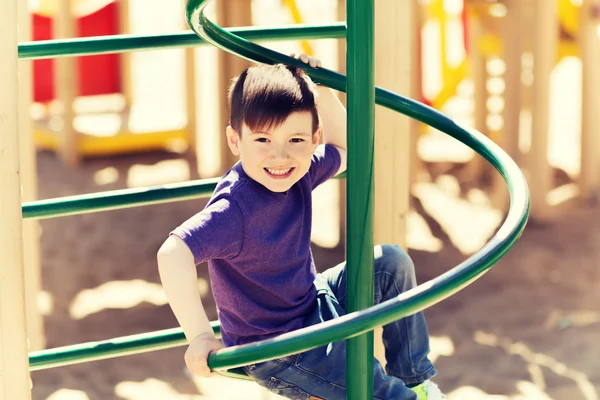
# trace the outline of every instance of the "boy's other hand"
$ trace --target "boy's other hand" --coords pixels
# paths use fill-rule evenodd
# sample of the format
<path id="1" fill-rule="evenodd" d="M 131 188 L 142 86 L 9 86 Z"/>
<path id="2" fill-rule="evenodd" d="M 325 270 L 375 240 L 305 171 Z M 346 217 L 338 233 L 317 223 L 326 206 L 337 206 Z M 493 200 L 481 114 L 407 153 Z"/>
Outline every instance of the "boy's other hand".
<path id="1" fill-rule="evenodd" d="M 210 333 L 202 334 L 193 339 L 188 348 L 185 354 L 185 362 L 188 368 L 194 375 L 202 377 L 210 377 L 216 375 L 210 369 L 207 362 L 209 354 L 225 347 L 224 346 L 221 341 L 217 339 L 214 335 Z"/>
<path id="2" fill-rule="evenodd" d="M 291 53 L 290 56 L 291 57 L 295 58 L 305 63 L 305 64 L 309 64 L 312 68 L 322 67 L 320 66 L 322 65 L 320 60 L 314 57 L 307 56 L 306 54 L 301 53 L 297 55 L 295 53 Z"/>

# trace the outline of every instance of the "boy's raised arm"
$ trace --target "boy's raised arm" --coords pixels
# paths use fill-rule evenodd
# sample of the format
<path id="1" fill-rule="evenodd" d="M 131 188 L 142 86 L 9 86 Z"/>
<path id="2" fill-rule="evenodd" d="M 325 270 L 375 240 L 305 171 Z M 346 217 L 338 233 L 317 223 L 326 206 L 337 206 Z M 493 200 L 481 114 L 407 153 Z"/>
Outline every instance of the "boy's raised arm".
<path id="1" fill-rule="evenodd" d="M 207 364 L 208 354 L 223 347 L 222 343 L 215 336 L 203 306 L 198 287 L 196 267 L 192 253 L 185 243 L 179 238 L 172 235 L 163 244 L 157 254 L 157 259 L 160 277 L 168 301 L 175 316 L 183 330 L 189 345 L 185 358 L 186 363 L 191 372 L 200 376 L 210 376 L 210 370 Z"/>
<path id="2" fill-rule="evenodd" d="M 317 89 L 318 98 L 317 109 L 320 117 L 323 141 L 323 143 L 332 145 L 336 147 L 340 153 L 341 161 L 340 168 L 337 173 L 346 171 L 347 147 L 347 127 L 346 110 L 334 91 L 318 84 Z M 310 57 L 304 54 L 298 54 L 292 53 L 290 56 L 298 59 L 314 68 L 321 67 L 321 61 L 313 57 Z"/>
<path id="3" fill-rule="evenodd" d="M 319 85 L 317 90 L 318 92 L 318 100 L 317 107 L 321 121 L 322 134 L 324 143 L 334 145 L 338 150 L 340 154 L 341 160 L 340 168 L 338 174 L 346 170 L 347 129 L 346 110 L 345 108 L 332 89 Z"/>

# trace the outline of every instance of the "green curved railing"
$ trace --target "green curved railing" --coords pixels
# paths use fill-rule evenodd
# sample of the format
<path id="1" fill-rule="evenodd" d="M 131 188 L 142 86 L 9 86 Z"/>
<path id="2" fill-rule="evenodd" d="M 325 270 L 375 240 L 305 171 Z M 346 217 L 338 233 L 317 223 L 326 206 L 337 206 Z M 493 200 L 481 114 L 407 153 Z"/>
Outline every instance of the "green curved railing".
<path id="1" fill-rule="evenodd" d="M 255 343 L 223 349 L 209 356 L 209 364 L 212 370 L 221 370 L 259 362 L 300 352 L 325 345 L 332 342 L 354 337 L 429 307 L 459 291 L 477 279 L 493 266 L 513 246 L 524 230 L 529 213 L 530 201 L 526 180 L 517 165 L 499 146 L 479 132 L 469 128 L 461 127 L 449 118 L 428 106 L 381 88 L 376 87 L 376 103 L 420 121 L 449 135 L 464 143 L 486 159 L 502 176 L 508 185 L 511 199 L 506 219 L 498 231 L 480 251 L 446 273 L 392 299 L 365 310 L 355 312 L 321 324 L 281 335 L 275 338 Z M 233 35 L 210 21 L 203 12 L 210 0 L 187 0 L 186 11 L 188 25 L 203 39 L 224 50 L 249 60 L 264 63 L 284 63 L 302 68 L 317 82 L 342 92 L 346 90 L 346 76 L 323 68 L 313 69 L 296 59 L 263 47 Z"/>
<path id="2" fill-rule="evenodd" d="M 181 328 L 172 328 L 163 330 L 119 337 L 107 340 L 97 341 L 64 346 L 56 348 L 37 351 L 29 353 L 29 371 L 36 371 L 81 363 L 144 353 L 150 351 L 157 351 L 182 346 L 187 341 Z M 210 322 L 216 336 L 220 338 L 220 324 L 216 322 Z"/>
<path id="3" fill-rule="evenodd" d="M 512 247 L 524 229 L 529 211 L 529 195 L 525 179 L 516 164 L 494 143 L 479 132 L 459 126 L 446 116 L 429 107 L 381 88 L 376 88 L 376 103 L 416 119 L 452 136 L 470 147 L 492 164 L 507 182 L 511 197 L 510 207 L 505 221 L 494 237 L 477 253 L 450 271 L 394 299 L 362 311 L 351 313 L 338 319 L 283 335 L 277 338 L 258 343 L 225 349 L 209 357 L 211 368 L 236 373 L 235 367 L 300 352 L 335 341 L 357 336 L 383 325 L 426 308 L 450 296 L 480 277 Z M 26 59 L 96 54 L 132 50 L 143 50 L 201 45 L 206 41 L 247 59 L 267 63 L 283 62 L 304 68 L 315 81 L 340 91 L 346 91 L 346 76 L 324 69 L 312 69 L 297 60 L 259 46 L 235 35 L 250 39 L 280 40 L 298 38 L 345 37 L 344 24 L 282 28 L 233 28 L 225 30 L 213 24 L 201 13 L 208 0 L 189 0 L 186 7 L 188 23 L 195 33 L 183 33 L 153 36 L 121 35 L 110 37 L 59 40 L 19 44 L 19 58 Z M 24 203 L 22 209 L 24 218 L 46 218 L 144 205 L 209 196 L 214 188 L 217 179 L 208 179 L 158 187 L 114 191 Z M 33 352 L 29 356 L 31 371 L 173 347 L 185 344 L 185 338 L 180 328 L 171 329 Z M 219 322 L 212 322 L 214 331 L 219 334 Z"/>

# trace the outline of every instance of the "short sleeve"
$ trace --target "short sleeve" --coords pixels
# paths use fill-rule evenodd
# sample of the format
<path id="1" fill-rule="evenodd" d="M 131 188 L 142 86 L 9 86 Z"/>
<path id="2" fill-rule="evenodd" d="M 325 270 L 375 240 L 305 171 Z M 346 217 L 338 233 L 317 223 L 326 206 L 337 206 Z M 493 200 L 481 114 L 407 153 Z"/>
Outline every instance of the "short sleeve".
<path id="1" fill-rule="evenodd" d="M 312 190 L 334 176 L 339 170 L 341 163 L 341 157 L 338 150 L 333 145 L 327 144 L 319 145 L 312 158 L 309 172 L 312 184 Z"/>
<path id="2" fill-rule="evenodd" d="M 170 233 L 183 240 L 192 252 L 196 265 L 211 259 L 229 259 L 234 257 L 240 252 L 243 239 L 243 217 L 240 209 L 236 202 L 228 198 L 223 198 L 209 205 L 203 210 L 190 218 Z"/>

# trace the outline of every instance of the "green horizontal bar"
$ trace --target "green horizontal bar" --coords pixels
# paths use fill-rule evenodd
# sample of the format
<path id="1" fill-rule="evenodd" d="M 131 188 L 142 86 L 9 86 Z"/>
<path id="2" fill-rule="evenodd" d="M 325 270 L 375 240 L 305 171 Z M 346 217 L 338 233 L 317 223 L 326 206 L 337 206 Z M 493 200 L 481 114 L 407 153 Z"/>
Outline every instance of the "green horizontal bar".
<path id="1" fill-rule="evenodd" d="M 91 342 L 33 352 L 29 353 L 29 359 L 30 371 L 35 371 L 68 365 L 138 354 L 181 346 L 186 344 L 186 339 L 181 327 L 158 331 L 120 337 L 102 341 Z M 219 322 L 211 322 L 213 331 L 218 338 L 221 334 Z"/>
<path id="2" fill-rule="evenodd" d="M 28 202 L 22 203 L 22 218 L 27 219 L 41 219 L 120 209 L 201 198 L 211 196 L 220 178 L 211 178 L 155 187 L 138 188 L 109 191 Z M 343 179 L 346 175 L 342 173 L 335 177 L 335 179 Z"/>
<path id="3" fill-rule="evenodd" d="M 199 37 L 192 31 L 155 35 L 117 35 L 56 40 L 50 40 L 21 43 L 17 46 L 19 59 L 38 59 L 59 57 L 117 53 L 135 50 L 152 50 L 172 48 L 194 47 L 208 44 L 203 39 Z M 344 38 L 346 33 L 345 22 L 329 24 L 304 24 L 273 27 L 244 27 L 228 28 L 230 32 L 250 40 L 278 41 L 302 39 L 315 39 Z"/>
<path id="4" fill-rule="evenodd" d="M 217 177 L 212 179 L 191 181 L 177 184 L 154 187 L 127 189 L 110 191 L 29 202 L 22 203 L 22 218 L 27 219 L 39 219 L 119 209 L 145 205 L 159 204 L 179 200 L 185 200 L 203 197 L 210 197 L 218 181 Z"/>

